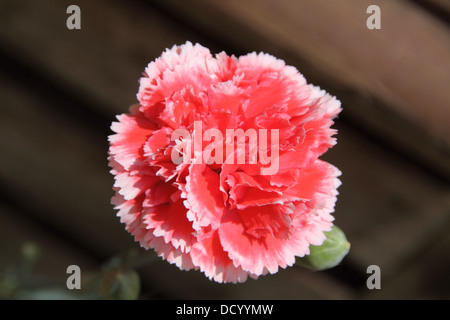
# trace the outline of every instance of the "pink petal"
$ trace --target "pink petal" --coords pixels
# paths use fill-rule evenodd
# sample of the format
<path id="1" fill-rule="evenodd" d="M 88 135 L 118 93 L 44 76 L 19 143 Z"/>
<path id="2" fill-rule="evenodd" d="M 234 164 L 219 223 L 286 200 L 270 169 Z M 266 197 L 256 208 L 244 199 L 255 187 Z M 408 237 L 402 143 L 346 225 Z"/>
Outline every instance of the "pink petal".
<path id="1" fill-rule="evenodd" d="M 140 113 L 138 112 L 128 116 L 124 114 L 117 116 L 118 122 L 113 122 L 111 128 L 116 134 L 109 136 L 109 141 L 111 144 L 110 153 L 118 163 L 122 165 L 127 171 L 135 161 L 143 156 L 143 151 L 142 149 L 144 144 L 147 139 L 155 129 L 155 124 L 151 122 Z"/>
<path id="2" fill-rule="evenodd" d="M 187 210 L 183 204 L 182 200 L 173 203 L 160 205 L 155 207 L 146 208 L 143 210 L 145 218 L 145 224 L 147 225 L 147 229 L 153 229 L 153 233 L 155 237 L 162 237 L 166 243 L 171 243 L 174 248 L 186 253 L 189 252 L 191 245 L 194 243 L 195 239 L 192 234 L 194 231 L 192 224 L 186 217 Z"/>
<path id="3" fill-rule="evenodd" d="M 256 275 L 261 275 L 267 272 L 276 273 L 280 267 L 285 268 L 294 264 L 296 256 L 301 257 L 309 253 L 309 244 L 321 245 L 325 238 L 323 232 L 329 230 L 332 224 L 329 220 L 316 216 L 314 212 L 308 209 L 303 206 L 299 206 L 291 217 L 292 221 L 291 226 L 292 231 L 288 237 L 273 235 L 268 235 L 258 238 L 249 235 L 237 210 L 229 210 L 224 214 L 219 232 L 220 241 L 224 249 L 236 266 Z"/>
<path id="4" fill-rule="evenodd" d="M 179 249 L 174 248 L 170 243 L 166 243 L 162 237 L 154 237 L 149 243 L 148 248 L 154 249 L 161 258 L 168 261 L 169 263 L 174 264 L 181 270 L 187 270 L 194 269 L 197 268 L 193 265 L 191 255 L 183 252 Z"/>
<path id="5" fill-rule="evenodd" d="M 239 268 L 235 267 L 225 251 L 224 251 L 220 242 L 217 230 L 209 232 L 207 235 L 202 237 L 202 240 L 197 242 L 192 246 L 191 253 L 192 260 L 194 265 L 199 267 L 200 269 L 209 279 L 213 279 L 217 282 L 222 283 L 230 282 L 234 283 L 239 282 L 243 282 L 247 279 L 248 273 Z"/>
<path id="6" fill-rule="evenodd" d="M 239 215 L 237 210 L 229 210 L 223 215 L 221 226 L 219 230 L 220 241 L 224 249 L 234 263 L 236 267 L 242 267 L 242 269 L 257 275 L 261 275 L 268 271 L 273 274 L 277 272 L 279 267 L 285 268 L 294 264 L 295 260 L 295 256 L 302 256 L 308 252 L 309 243 L 304 239 L 299 237 L 299 232 L 293 227 L 293 234 L 288 238 L 268 235 L 264 237 L 256 238 L 248 234 L 246 229 Z"/>
<path id="7" fill-rule="evenodd" d="M 290 215 L 292 212 L 292 204 L 288 205 L 281 205 L 278 204 L 274 205 L 269 205 L 249 207 L 238 211 L 239 216 L 248 234 L 258 239 L 267 236 L 276 236 L 282 238 L 288 238 L 291 231 L 291 220 Z"/>
<path id="8" fill-rule="evenodd" d="M 341 174 L 337 169 L 328 163 L 320 160 L 317 160 L 309 166 L 297 171 L 298 175 L 298 179 L 297 183 L 285 191 L 284 190 L 283 196 L 287 199 L 294 200 L 299 199 L 297 200 L 305 199 L 310 200 L 317 196 L 318 193 L 326 195 L 326 196 L 331 195 L 336 191 L 335 183 L 336 177 Z"/>
<path id="9" fill-rule="evenodd" d="M 200 99 L 196 98 L 191 90 L 182 89 L 181 91 L 175 93 L 165 100 L 165 107 L 162 111 L 159 116 L 168 126 L 175 130 L 182 127 L 191 125 L 189 124 L 194 121 L 194 117 L 197 106 L 201 104 Z"/>
<path id="10" fill-rule="evenodd" d="M 223 197 L 219 189 L 219 175 L 204 164 L 191 164 L 189 174 L 186 178 L 186 189 L 187 199 L 192 215 L 190 219 L 194 221 L 194 229 L 211 225 L 214 230 L 219 226 L 221 217 L 224 210 L 224 206 Z"/>
<path id="11" fill-rule="evenodd" d="M 153 238 L 152 232 L 146 229 L 145 225 L 142 221 L 142 196 L 139 198 L 131 200 L 125 200 L 124 197 L 117 193 L 112 199 L 111 202 L 115 207 L 114 208 L 118 211 L 117 216 L 120 217 L 120 222 L 126 224 L 126 230 L 131 233 L 134 237 L 135 241 L 139 242 L 142 247 L 148 248 L 148 241 Z"/>
<path id="12" fill-rule="evenodd" d="M 179 192 L 179 191 L 174 185 L 166 182 L 162 180 L 160 181 L 145 191 L 145 199 L 143 202 L 143 207 L 152 207 L 172 202 L 175 202 L 174 199 L 179 199 L 173 195 Z"/>
<path id="13" fill-rule="evenodd" d="M 117 174 L 115 177 L 114 187 L 118 188 L 118 193 L 123 196 L 124 196 L 125 200 L 131 200 L 137 197 L 143 193 L 148 189 L 161 180 L 158 177 L 149 175 L 136 175 L 128 171 Z"/>
<path id="14" fill-rule="evenodd" d="M 174 93 L 182 90 L 185 88 L 192 88 L 196 94 L 213 84 L 218 82 L 219 78 L 217 74 L 224 74 L 216 61 L 212 56 L 207 48 L 188 42 L 181 46 L 175 46 L 167 50 L 154 62 L 150 63 L 146 70 L 146 76 L 141 78 L 139 91 L 137 96 L 141 105 L 141 109 L 145 114 L 147 109 L 159 102 L 164 101 L 166 97 L 170 97 Z"/>

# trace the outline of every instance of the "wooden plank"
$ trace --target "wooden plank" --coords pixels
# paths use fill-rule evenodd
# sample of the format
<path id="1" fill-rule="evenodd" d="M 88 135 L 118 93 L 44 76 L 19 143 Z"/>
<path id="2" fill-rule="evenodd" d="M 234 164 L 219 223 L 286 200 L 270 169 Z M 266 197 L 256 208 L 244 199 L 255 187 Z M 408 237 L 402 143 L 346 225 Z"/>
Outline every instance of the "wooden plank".
<path id="1" fill-rule="evenodd" d="M 446 12 L 450 13 L 450 3 L 448 1 L 442 0 L 426 0 L 426 2 L 429 2 L 433 4 L 437 7 L 441 8 L 443 10 L 448 11 Z"/>
<path id="2" fill-rule="evenodd" d="M 23 216 L 23 214 L 2 203 L 0 205 L 0 214 L 2 223 L 0 237 L 1 255 L 2 267 L 11 263 L 18 263 L 21 258 L 21 249 L 24 244 L 29 243 L 35 244 L 39 249 L 40 255 L 34 268 L 34 274 L 50 277 L 66 278 L 66 269 L 68 265 L 75 264 L 79 265 L 82 269 L 87 270 L 97 267 L 97 263 L 90 257 L 71 244 L 54 236 L 41 226 Z"/>
<path id="3" fill-rule="evenodd" d="M 173 12 L 186 21 L 195 21 L 201 29 L 207 30 L 216 37 L 244 51 L 265 51 L 276 55 L 299 67 L 309 80 L 335 94 L 344 102 L 344 116 L 401 149 L 419 159 L 450 179 L 450 91 L 448 87 L 450 80 L 450 34 L 446 25 L 407 1 L 367 0 L 360 1 L 344 0 L 331 2 L 324 0 L 291 1 L 251 0 L 243 2 L 236 0 L 226 1 L 214 0 L 210 1 L 194 0 L 183 1 L 169 0 L 162 2 L 154 2 Z M 366 25 L 366 8 L 372 4 L 378 4 L 382 11 L 382 30 L 367 30 Z"/>
<path id="4" fill-rule="evenodd" d="M 373 264 L 382 267 L 385 280 L 394 277 L 403 268 L 423 245 L 444 236 L 445 232 L 437 232 L 450 216 L 450 189 L 449 185 L 430 176 L 424 171 L 405 160 L 385 151 L 383 147 L 367 139 L 357 131 L 338 122 L 338 144 L 322 157 L 335 165 L 342 171 L 340 193 L 336 208 L 335 223 L 343 229 L 352 245 L 347 261 L 358 271 L 358 275 L 364 275 L 368 266 Z"/>
<path id="5" fill-rule="evenodd" d="M 126 1 L 50 0 L 39 2 L 32 0 L 6 0 L 0 2 L 0 47 L 24 63 L 43 70 L 48 78 L 53 78 L 60 86 L 71 89 L 73 94 L 87 100 L 95 106 L 104 114 L 110 117 L 115 114 L 126 112 L 129 105 L 135 103 L 139 79 L 148 63 L 156 58 L 168 47 L 186 42 L 187 38 L 194 40 L 196 36 L 162 18 L 155 12 L 148 10 L 148 6 L 136 1 L 131 5 Z M 69 16 L 65 9 L 72 4 L 76 4 L 81 8 L 82 16 L 81 30 L 67 30 L 66 20 Z"/>
<path id="6" fill-rule="evenodd" d="M 38 98 L 20 84 L 12 82 L 10 78 L 0 76 L 0 94 L 2 101 L 0 123 L 0 144 L 2 151 L 0 155 L 0 181 L 8 187 L 8 193 L 13 196 L 14 200 L 35 208 L 34 212 L 45 219 L 102 256 L 114 254 L 129 247 L 133 243 L 116 219 L 110 200 L 113 193 L 111 189 L 113 180 L 108 171 L 106 137 L 100 135 L 95 131 L 57 113 L 48 112 L 52 102 L 51 98 Z M 55 109 L 62 106 L 55 105 Z"/>
<path id="7" fill-rule="evenodd" d="M 174 299 L 213 299 L 226 300 L 230 299 L 259 300 L 272 299 L 279 300 L 322 299 L 354 299 L 358 297 L 356 290 L 349 285 L 336 279 L 332 275 L 325 272 L 312 272 L 300 267 L 295 267 L 280 270 L 277 274 L 264 276 L 256 280 L 250 279 L 241 284 L 218 284 L 211 281 L 198 271 L 181 271 L 173 265 L 169 265 L 162 260 L 153 264 L 146 269 L 142 268 L 146 275 L 147 282 L 152 284 L 149 291 L 144 297 L 151 298 L 157 295 Z"/>
<path id="8" fill-rule="evenodd" d="M 439 12 L 442 16 L 446 16 L 447 20 L 450 15 L 450 2 L 446 0 L 410 0 L 414 3 L 417 3 L 421 5 L 423 5 L 427 8 L 432 10 L 432 13 L 437 13 Z M 448 19 L 447 22 L 449 22 Z"/>
<path id="9" fill-rule="evenodd" d="M 446 300 L 450 299 L 450 278 L 447 273 L 450 267 L 450 257 L 448 253 L 450 252 L 450 220 L 445 224 L 441 225 L 440 231 L 445 231 L 445 235 L 433 244 L 418 251 L 416 258 L 401 271 L 396 278 L 389 281 L 382 281 L 381 290 L 374 290 L 370 292 L 366 292 L 365 299 L 425 299 Z"/>
<path id="10" fill-rule="evenodd" d="M 2 272 L 9 268 L 16 268 L 24 266 L 22 250 L 25 244 L 32 244 L 38 247 L 39 253 L 38 257 L 29 274 L 22 279 L 20 290 L 28 289 L 43 288 L 60 288 L 65 289 L 66 285 L 66 280 L 68 276 L 66 272 L 68 266 L 74 264 L 79 266 L 82 271 L 82 275 L 98 270 L 98 264 L 90 257 L 71 244 L 49 233 L 46 229 L 23 216 L 24 214 L 2 203 L 0 203 L 0 218 L 2 222 L 0 226 L 0 277 L 3 275 Z"/>

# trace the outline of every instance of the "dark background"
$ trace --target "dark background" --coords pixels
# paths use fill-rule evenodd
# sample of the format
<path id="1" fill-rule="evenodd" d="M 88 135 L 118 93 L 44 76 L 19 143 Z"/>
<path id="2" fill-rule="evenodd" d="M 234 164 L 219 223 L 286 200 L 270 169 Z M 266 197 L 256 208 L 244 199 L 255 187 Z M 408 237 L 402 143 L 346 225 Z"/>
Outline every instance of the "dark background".
<path id="1" fill-rule="evenodd" d="M 334 221 L 344 231 L 352 245 L 350 253 L 341 265 L 329 271 L 310 272 L 297 266 L 238 285 L 213 283 L 197 271 L 183 272 L 159 258 L 137 268 L 142 281 L 141 299 L 450 299 L 450 61 L 449 2 L 445 0 L 414 1 L 298 0 L 163 1 L 139 0 L 117 1 L 1 0 L 0 7 L 0 296 L 6 299 L 37 298 L 69 298 L 72 293 L 65 289 L 67 265 L 75 264 L 82 268 L 82 292 L 88 291 L 90 278 L 99 274 L 109 258 L 139 247 L 124 229 L 110 203 L 113 180 L 107 164 L 109 126 L 115 115 L 125 112 L 136 100 L 138 81 L 146 65 L 168 48 L 187 41 L 198 42 L 216 53 L 222 51 L 238 56 L 253 51 L 270 53 L 297 67 L 311 83 L 322 87 L 342 101 L 344 110 L 336 121 L 338 144 L 323 157 L 343 171 Z M 66 9 L 71 3 L 81 7 L 81 30 L 68 30 Z M 381 30 L 368 30 L 366 9 L 372 3 L 381 7 Z M 378 265 L 381 269 L 381 290 L 367 290 L 368 265 Z M 37 245 L 40 253 L 32 269 L 33 250 Z M 143 252 L 143 256 L 152 258 L 155 254 Z"/>

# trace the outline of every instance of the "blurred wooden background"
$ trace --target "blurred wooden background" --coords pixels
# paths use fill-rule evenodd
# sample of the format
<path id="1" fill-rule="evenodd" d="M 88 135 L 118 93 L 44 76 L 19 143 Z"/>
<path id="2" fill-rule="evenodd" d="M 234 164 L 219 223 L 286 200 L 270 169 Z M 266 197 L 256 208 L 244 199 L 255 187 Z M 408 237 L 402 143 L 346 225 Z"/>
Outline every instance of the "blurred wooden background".
<path id="1" fill-rule="evenodd" d="M 341 266 L 329 271 L 314 273 L 295 267 L 239 285 L 220 285 L 210 281 L 197 271 L 183 272 L 162 260 L 138 269 L 143 281 L 142 298 L 219 299 L 450 299 L 450 72 L 450 6 L 447 0 L 335 0 L 227 0 L 127 0 L 117 1 L 59 0 L 1 0 L 0 8 L 0 271 L 20 261 L 20 246 L 30 241 L 39 245 L 42 255 L 25 285 L 36 288 L 46 285 L 65 286 L 66 266 L 76 263 L 85 272 L 96 272 L 109 257 L 138 246 L 120 224 L 110 203 L 113 180 L 106 162 L 110 121 L 136 101 L 137 82 L 146 65 L 167 48 L 187 41 L 198 42 L 216 53 L 223 51 L 237 56 L 253 51 L 270 53 L 297 67 L 309 81 L 335 95 L 342 101 L 344 110 L 336 122 L 338 144 L 323 157 L 342 170 L 342 184 L 335 214 L 336 224 L 343 229 L 352 245 L 351 251 Z M 382 270 L 382 290 L 367 290 L 366 267 L 377 264 Z M 81 30 L 68 30 L 66 9 L 71 3 L 81 7 Z M 381 7 L 381 30 L 368 30 L 366 9 L 372 3 Z"/>

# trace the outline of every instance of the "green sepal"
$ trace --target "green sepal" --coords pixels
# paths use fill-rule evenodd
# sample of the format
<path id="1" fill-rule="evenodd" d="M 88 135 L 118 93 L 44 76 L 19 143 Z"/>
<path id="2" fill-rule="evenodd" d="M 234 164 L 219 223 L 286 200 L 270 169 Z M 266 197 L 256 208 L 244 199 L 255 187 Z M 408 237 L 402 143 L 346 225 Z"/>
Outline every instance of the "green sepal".
<path id="1" fill-rule="evenodd" d="M 342 230 L 336 226 L 333 226 L 331 231 L 325 232 L 326 239 L 321 246 L 310 245 L 310 254 L 304 257 L 296 259 L 296 264 L 298 265 L 314 271 L 320 271 L 332 268 L 338 265 L 348 253 L 350 249 L 350 244 Z"/>

